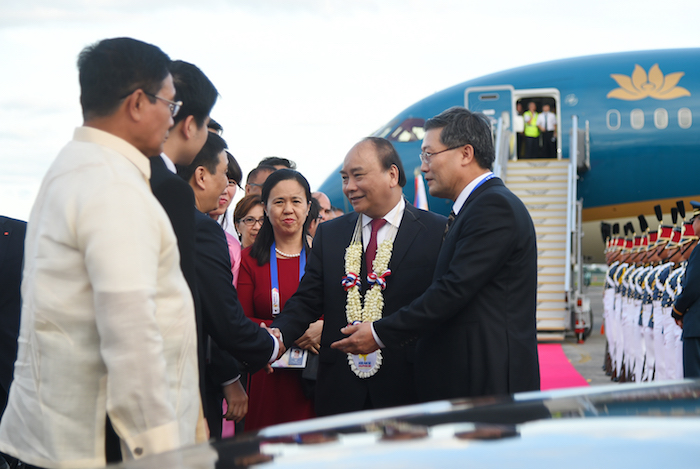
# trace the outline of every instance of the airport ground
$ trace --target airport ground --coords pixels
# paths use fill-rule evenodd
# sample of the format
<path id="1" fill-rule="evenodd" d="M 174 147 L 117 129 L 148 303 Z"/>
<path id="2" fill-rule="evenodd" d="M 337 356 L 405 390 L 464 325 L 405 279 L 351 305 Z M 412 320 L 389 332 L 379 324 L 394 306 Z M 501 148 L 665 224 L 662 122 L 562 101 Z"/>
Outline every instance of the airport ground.
<path id="1" fill-rule="evenodd" d="M 601 333 L 601 326 L 603 322 L 603 303 L 602 299 L 603 289 L 602 285 L 591 285 L 584 288 L 584 292 L 590 299 L 594 320 L 592 333 L 583 344 L 579 344 L 573 335 L 567 337 L 562 343 L 563 350 L 569 360 L 579 373 L 592 385 L 604 385 L 613 383 L 603 370 L 606 345 L 605 335 Z"/>

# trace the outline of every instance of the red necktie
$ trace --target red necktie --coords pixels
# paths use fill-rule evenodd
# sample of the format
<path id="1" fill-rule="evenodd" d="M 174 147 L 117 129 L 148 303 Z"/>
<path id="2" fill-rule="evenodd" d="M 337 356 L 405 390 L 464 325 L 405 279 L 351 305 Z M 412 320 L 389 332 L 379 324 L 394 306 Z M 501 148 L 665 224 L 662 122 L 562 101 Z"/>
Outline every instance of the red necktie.
<path id="1" fill-rule="evenodd" d="M 377 234 L 379 229 L 388 222 L 383 218 L 381 219 L 372 219 L 371 223 L 371 233 L 369 243 L 368 243 L 365 255 L 366 259 L 367 273 L 373 272 L 372 264 L 376 256 L 377 248 Z"/>

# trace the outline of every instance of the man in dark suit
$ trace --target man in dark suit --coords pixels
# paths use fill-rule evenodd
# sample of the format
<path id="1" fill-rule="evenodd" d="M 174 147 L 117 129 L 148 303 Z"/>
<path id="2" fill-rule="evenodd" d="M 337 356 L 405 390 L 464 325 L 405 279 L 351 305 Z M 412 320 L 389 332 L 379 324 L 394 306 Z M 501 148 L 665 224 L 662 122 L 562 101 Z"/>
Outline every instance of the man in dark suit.
<path id="1" fill-rule="evenodd" d="M 228 386 L 241 386 L 237 379 L 240 374 L 232 361 L 225 367 L 220 360 L 236 357 L 252 374 L 279 357 L 284 350 L 283 346 L 265 330 L 257 326 L 246 317 L 238 300 L 231 270 L 231 263 L 225 235 L 220 225 L 206 214 L 218 207 L 219 197 L 229 182 L 227 173 L 228 159 L 225 151 L 226 145 L 223 139 L 214 133 L 208 132 L 206 142 L 190 165 L 178 167 L 178 173 L 189 185 L 193 192 L 196 210 L 194 215 L 196 288 L 198 296 L 200 320 L 204 331 L 212 338 L 211 349 L 212 360 L 217 362 L 215 366 L 206 369 L 218 374 L 206 382 L 206 394 L 202 396 L 208 411 L 211 436 L 221 436 L 221 402 L 216 393 L 210 391 L 212 381 Z M 233 382 L 228 383 L 224 381 L 226 373 L 235 374 Z"/>
<path id="2" fill-rule="evenodd" d="M 353 147 L 346 157 L 341 171 L 344 192 L 353 205 L 355 212 L 319 225 L 304 276 L 295 295 L 286 302 L 285 308 L 272 325 L 281 331 L 286 345 L 291 345 L 303 334 L 309 324 L 323 316 L 325 321 L 321 338 L 320 356 L 316 388 L 316 411 L 319 416 L 367 409 L 409 404 L 416 402 L 412 348 L 389 347 L 381 351 L 383 361 L 372 376 L 362 378 L 352 370 L 346 354 L 330 348 L 330 344 L 342 337 L 340 330 L 350 322 L 346 313 L 347 293 L 343 285 L 346 250 L 353 240 L 356 226 L 363 231 L 359 241 L 363 246 L 360 267 L 361 291 L 366 300 L 369 287 L 367 257 L 372 250 L 376 253 L 383 240 L 395 236 L 389 264 L 391 272 L 386 278 L 386 288 L 383 292 L 384 316 L 409 303 L 429 286 L 442 239 L 445 217 L 417 209 L 407 204 L 401 193 L 406 180 L 402 164 L 390 142 L 377 138 L 367 138 Z M 377 219 L 386 224 L 377 230 L 373 244 L 371 226 Z"/>
<path id="3" fill-rule="evenodd" d="M 175 174 L 177 165 L 188 166 L 207 141 L 209 116 L 218 96 L 218 91 L 205 74 L 195 65 L 182 61 L 174 61 L 170 68 L 176 90 L 175 100 L 183 103 L 178 113 L 173 119 L 175 124 L 170 130 L 162 155 L 150 158 L 152 175 L 150 180 L 152 191 L 165 210 L 171 222 L 178 241 L 181 268 L 195 300 L 198 334 L 198 354 L 200 374 L 200 392 L 204 405 L 204 413 L 208 420 L 211 434 L 216 437 L 221 435 L 221 405 L 220 396 L 225 396 L 228 406 L 227 418 L 242 419 L 247 405 L 247 394 L 237 379 L 240 375 L 235 359 L 229 353 L 221 351 L 215 344 L 210 345 L 197 293 L 195 259 L 195 201 L 193 192 L 188 183 Z"/>
<path id="4" fill-rule="evenodd" d="M 683 358 L 683 372 L 685 378 L 700 378 L 700 372 L 700 251 L 696 247 L 691 247 L 692 251 L 689 255 L 682 282 L 682 291 L 676 298 L 673 306 L 672 317 L 683 330 L 682 336 Z M 700 202 L 690 201 L 693 208 L 692 226 L 694 238 L 700 233 Z M 690 243 L 696 244 L 698 239 L 691 239 Z"/>
<path id="5" fill-rule="evenodd" d="M 432 285 L 410 305 L 370 325 L 348 326 L 343 332 L 351 336 L 332 345 L 335 349 L 354 353 L 367 353 L 380 347 L 375 336 L 389 348 L 416 341 L 416 367 L 421 370 L 421 379 L 416 382 L 421 401 L 510 393 L 540 389 L 536 333 L 536 244 L 533 223 L 524 205 L 491 171 L 494 155 L 490 126 L 485 116 L 454 107 L 427 121 L 421 156 L 422 167 L 431 195 L 455 201 L 446 234 L 437 262 Z"/>
<path id="6" fill-rule="evenodd" d="M 5 408 L 12 379 L 14 364 L 17 353 L 17 340 L 19 332 L 21 305 L 20 287 L 22 271 L 26 222 L 6 217 L 0 215 L 0 374 L 0 419 Z M 3 455 L 0 453 L 0 468 L 4 462 Z"/>

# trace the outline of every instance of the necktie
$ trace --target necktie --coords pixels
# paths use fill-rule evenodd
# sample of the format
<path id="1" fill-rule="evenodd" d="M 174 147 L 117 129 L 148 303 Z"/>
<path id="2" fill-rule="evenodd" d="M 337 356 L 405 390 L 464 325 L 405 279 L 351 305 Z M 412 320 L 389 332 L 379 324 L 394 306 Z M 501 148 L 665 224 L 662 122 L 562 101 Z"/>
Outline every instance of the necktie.
<path id="1" fill-rule="evenodd" d="M 380 228 L 388 222 L 383 218 L 381 219 L 374 219 L 370 222 L 371 228 L 371 233 L 369 243 L 368 243 L 365 255 L 366 260 L 367 274 L 373 272 L 372 264 L 376 256 L 377 248 L 377 234 Z"/>
<path id="2" fill-rule="evenodd" d="M 452 209 L 449 215 L 443 236 L 443 241 L 446 236 L 448 232 L 456 217 L 456 215 Z"/>

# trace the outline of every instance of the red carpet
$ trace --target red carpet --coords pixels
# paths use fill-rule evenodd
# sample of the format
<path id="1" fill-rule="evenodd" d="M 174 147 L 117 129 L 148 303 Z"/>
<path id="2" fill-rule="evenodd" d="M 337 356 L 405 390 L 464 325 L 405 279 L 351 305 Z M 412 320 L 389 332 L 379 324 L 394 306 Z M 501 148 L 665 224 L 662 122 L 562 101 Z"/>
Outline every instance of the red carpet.
<path id="1" fill-rule="evenodd" d="M 538 344 L 538 348 L 541 383 L 541 390 L 557 389 L 589 385 L 585 378 L 579 374 L 563 352 L 561 344 Z"/>

